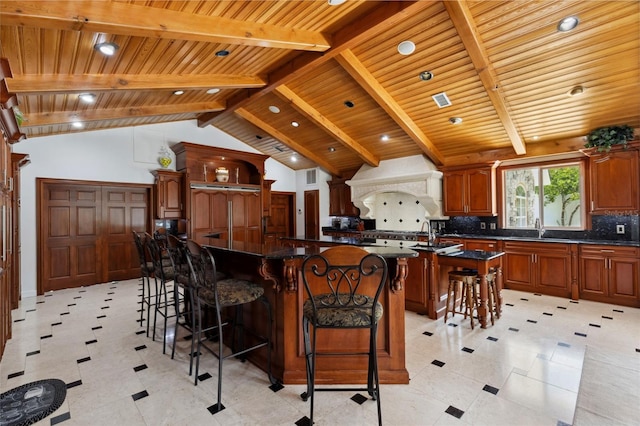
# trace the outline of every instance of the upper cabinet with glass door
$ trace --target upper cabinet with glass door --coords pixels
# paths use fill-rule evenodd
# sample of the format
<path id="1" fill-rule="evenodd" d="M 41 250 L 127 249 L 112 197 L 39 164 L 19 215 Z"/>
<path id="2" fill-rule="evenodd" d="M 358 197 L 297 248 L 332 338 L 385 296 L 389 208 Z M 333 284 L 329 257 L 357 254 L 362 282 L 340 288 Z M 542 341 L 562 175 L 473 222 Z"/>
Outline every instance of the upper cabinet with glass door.
<path id="1" fill-rule="evenodd" d="M 574 162 L 560 164 L 507 168 L 502 169 L 503 207 L 503 227 L 513 229 L 547 229 L 580 230 L 585 229 L 584 186 L 584 168 L 582 162 Z"/>

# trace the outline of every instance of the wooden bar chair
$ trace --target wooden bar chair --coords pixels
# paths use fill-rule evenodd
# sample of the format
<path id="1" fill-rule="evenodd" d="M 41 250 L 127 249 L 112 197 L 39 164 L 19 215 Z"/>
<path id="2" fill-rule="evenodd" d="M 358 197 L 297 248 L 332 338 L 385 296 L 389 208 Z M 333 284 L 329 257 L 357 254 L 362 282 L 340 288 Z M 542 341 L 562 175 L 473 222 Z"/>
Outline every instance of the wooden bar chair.
<path id="1" fill-rule="evenodd" d="M 301 271 L 307 298 L 303 306 L 303 329 L 307 374 L 307 391 L 300 396 L 305 400 L 310 399 L 310 424 L 313 424 L 314 408 L 314 396 L 316 391 L 366 391 L 377 404 L 378 424 L 382 423 L 376 341 L 378 324 L 383 314 L 383 306 L 378 300 L 387 279 L 387 264 L 384 258 L 377 254 L 371 254 L 361 248 L 353 246 L 338 246 L 327 249 L 320 254 L 307 257 L 302 264 Z M 328 357 L 338 355 L 368 356 L 367 386 L 358 388 L 319 388 L 315 387 L 317 361 L 318 357 Z M 318 350 L 316 345 L 318 332 L 328 329 L 338 329 L 367 330 L 369 343 L 367 351 L 351 352 L 344 351 L 336 352 Z"/>

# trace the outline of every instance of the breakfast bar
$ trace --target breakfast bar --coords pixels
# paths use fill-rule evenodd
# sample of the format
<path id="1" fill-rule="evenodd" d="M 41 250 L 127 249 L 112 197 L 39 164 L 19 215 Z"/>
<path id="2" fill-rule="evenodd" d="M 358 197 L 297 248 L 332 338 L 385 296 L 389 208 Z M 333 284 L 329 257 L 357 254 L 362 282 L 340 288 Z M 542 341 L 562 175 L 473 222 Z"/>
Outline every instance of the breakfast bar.
<path id="1" fill-rule="evenodd" d="M 306 384 L 306 372 L 302 331 L 302 307 L 305 297 L 299 270 L 300 265 L 306 256 L 320 252 L 325 249 L 317 245 L 302 247 L 284 247 L 277 245 L 231 242 L 220 239 L 212 239 L 207 246 L 213 251 L 218 269 L 231 276 L 252 281 L 262 286 L 273 310 L 272 334 L 273 338 L 272 369 L 274 376 L 286 384 Z M 408 384 L 409 376 L 405 366 L 405 310 L 404 287 L 407 274 L 407 259 L 418 255 L 414 250 L 390 247 L 366 247 L 367 251 L 380 254 L 386 259 L 389 267 L 388 283 L 380 299 L 385 311 L 379 326 L 377 345 L 380 381 L 387 384 Z M 367 376 L 366 357 L 347 357 L 335 356 L 324 362 L 318 361 L 316 383 L 365 383 Z M 366 348 L 368 340 L 365 334 L 347 339 L 336 330 L 335 336 L 317 343 L 322 350 L 331 351 L 346 344 Z M 252 314 L 253 309 L 263 309 L 258 305 L 244 307 L 244 326 L 261 333 L 268 331 L 260 311 Z M 267 365 L 266 350 L 258 350 L 248 357 L 251 361 L 265 370 Z M 251 344 L 252 335 L 246 334 L 247 344 Z"/>
<path id="2" fill-rule="evenodd" d="M 447 266 L 455 268 L 465 268 L 477 270 L 477 273 L 480 279 L 480 302 L 477 310 L 481 328 L 486 328 L 487 324 L 488 306 L 488 288 L 487 275 L 493 270 L 496 275 L 496 283 L 498 298 L 496 302 L 496 310 L 499 318 L 502 304 L 502 278 L 501 257 L 505 254 L 502 252 L 471 250 L 461 250 L 452 252 L 439 254 L 438 261 L 441 271 L 445 271 Z"/>

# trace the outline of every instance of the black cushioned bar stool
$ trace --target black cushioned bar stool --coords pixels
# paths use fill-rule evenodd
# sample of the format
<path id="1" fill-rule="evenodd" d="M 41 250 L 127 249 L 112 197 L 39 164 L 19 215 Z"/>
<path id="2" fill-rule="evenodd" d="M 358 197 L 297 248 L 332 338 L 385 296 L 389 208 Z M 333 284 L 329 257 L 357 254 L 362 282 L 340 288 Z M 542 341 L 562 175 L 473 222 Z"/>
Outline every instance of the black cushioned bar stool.
<path id="1" fill-rule="evenodd" d="M 476 288 L 477 272 L 472 270 L 454 270 L 449 272 L 449 283 L 447 293 L 446 307 L 444 320 L 446 324 L 449 312 L 453 317 L 457 313 L 464 314 L 466 319 L 469 315 L 471 323 L 471 328 L 474 329 L 474 323 L 473 312 L 477 305 L 478 294 Z M 458 295 L 460 295 L 460 308 L 456 311 L 456 302 L 458 299 Z"/>

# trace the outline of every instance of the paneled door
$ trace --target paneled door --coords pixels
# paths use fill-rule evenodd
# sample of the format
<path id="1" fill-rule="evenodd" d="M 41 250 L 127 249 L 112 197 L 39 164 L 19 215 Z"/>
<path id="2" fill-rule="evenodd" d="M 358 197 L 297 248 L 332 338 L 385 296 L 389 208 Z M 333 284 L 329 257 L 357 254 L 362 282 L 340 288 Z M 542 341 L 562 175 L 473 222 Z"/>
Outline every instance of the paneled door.
<path id="1" fill-rule="evenodd" d="M 39 230 L 38 293 L 55 290 L 137 277 L 140 273 L 131 231 L 149 231 L 149 196 L 151 187 L 143 185 L 121 185 L 38 179 L 38 190 L 40 205 L 38 211 Z"/>

